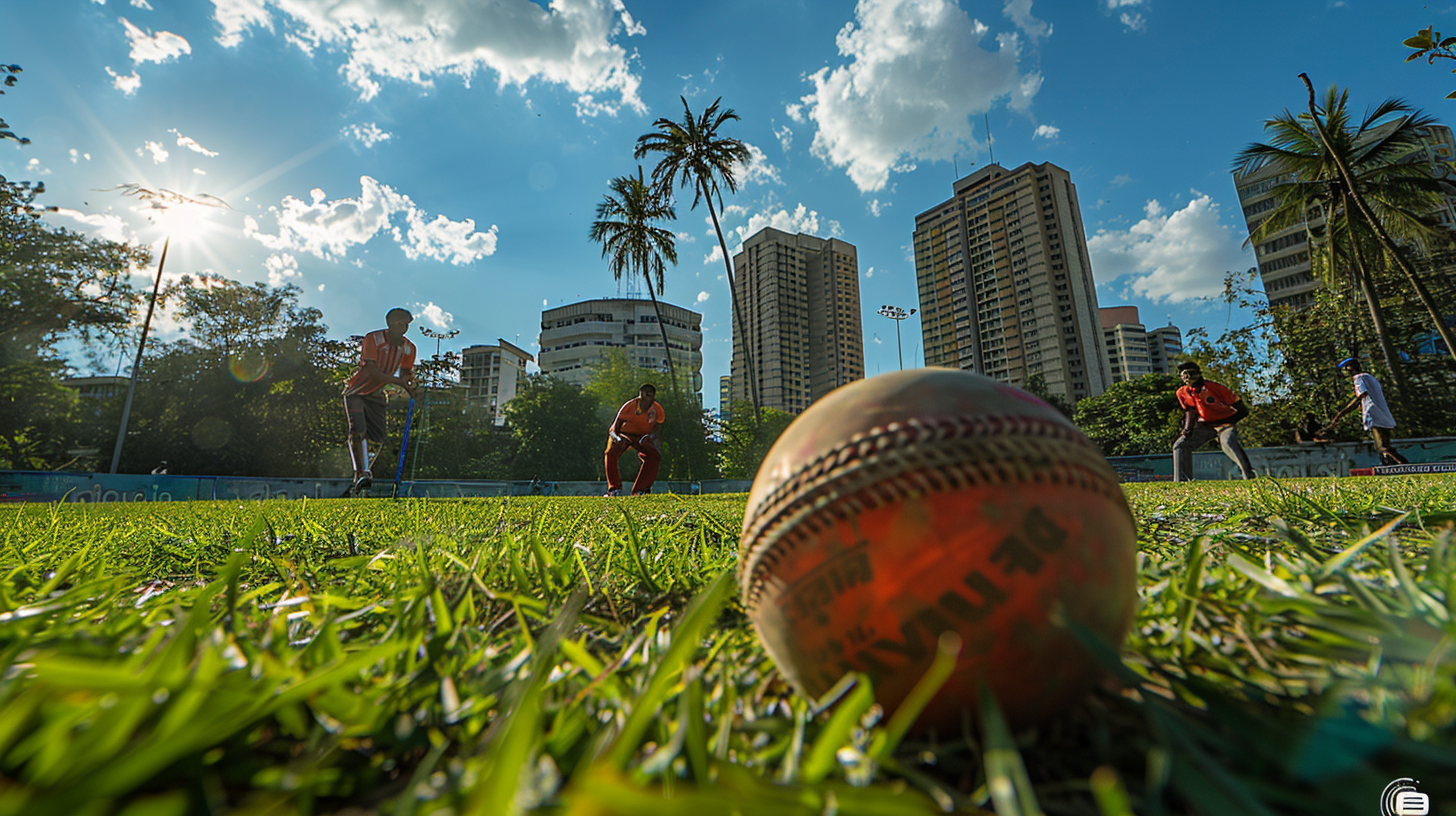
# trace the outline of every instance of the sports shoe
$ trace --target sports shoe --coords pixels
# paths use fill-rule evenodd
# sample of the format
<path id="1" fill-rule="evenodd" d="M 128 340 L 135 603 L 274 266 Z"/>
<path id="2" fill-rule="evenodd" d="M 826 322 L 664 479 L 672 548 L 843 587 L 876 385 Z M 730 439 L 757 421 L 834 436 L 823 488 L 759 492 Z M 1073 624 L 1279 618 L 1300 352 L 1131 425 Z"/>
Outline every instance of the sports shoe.
<path id="1" fill-rule="evenodd" d="M 368 491 L 372 484 L 372 474 L 367 472 L 357 477 L 353 486 L 355 494 L 360 495 Z"/>
<path id="2" fill-rule="evenodd" d="M 620 489 L 609 489 L 603 496 L 609 498 L 614 497 L 620 497 L 621 493 Z"/>

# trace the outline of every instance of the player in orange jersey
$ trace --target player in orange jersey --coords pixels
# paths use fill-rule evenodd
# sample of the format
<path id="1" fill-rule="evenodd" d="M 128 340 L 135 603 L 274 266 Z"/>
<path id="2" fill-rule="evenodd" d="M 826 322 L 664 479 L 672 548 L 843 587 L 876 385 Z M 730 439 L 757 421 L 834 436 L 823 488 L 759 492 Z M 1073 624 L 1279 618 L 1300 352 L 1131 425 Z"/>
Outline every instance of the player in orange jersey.
<path id="1" fill-rule="evenodd" d="M 415 386 L 413 372 L 417 347 L 404 336 L 412 320 L 411 312 L 397 307 L 386 314 L 387 328 L 370 332 L 362 339 L 359 367 L 347 382 L 343 393 L 349 431 L 349 449 L 354 472 L 352 492 L 357 495 L 367 490 L 372 482 L 369 442 L 381 449 L 387 438 L 385 415 L 387 400 L 382 388 L 390 384 L 401 386 L 413 399 Z"/>
<path id="2" fill-rule="evenodd" d="M 651 383 L 640 386 L 638 397 L 627 401 L 620 409 L 609 430 L 609 439 L 605 454 L 605 465 L 608 481 L 607 497 L 620 495 L 622 484 L 618 460 L 629 447 L 637 450 L 642 466 L 633 484 L 632 495 L 649 494 L 659 471 L 661 460 L 660 430 L 666 416 L 661 403 L 655 402 L 656 388 Z"/>

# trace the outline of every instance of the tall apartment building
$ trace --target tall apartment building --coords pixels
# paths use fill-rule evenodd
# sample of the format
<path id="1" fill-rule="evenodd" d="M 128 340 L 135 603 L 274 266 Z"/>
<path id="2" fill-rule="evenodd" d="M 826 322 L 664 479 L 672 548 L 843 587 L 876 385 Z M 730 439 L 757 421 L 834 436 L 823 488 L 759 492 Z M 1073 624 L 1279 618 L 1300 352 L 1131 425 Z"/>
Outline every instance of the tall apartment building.
<path id="1" fill-rule="evenodd" d="M 662 332 L 651 301 L 632 298 L 588 300 L 542 311 L 540 346 L 540 368 L 543 373 L 583 387 L 588 382 L 593 364 L 601 360 L 609 349 L 624 349 L 633 365 L 666 373 L 668 350 L 663 348 Z M 658 305 L 667 334 L 680 385 L 695 392 L 701 405 L 702 375 L 702 314 L 659 300 Z"/>
<path id="2" fill-rule="evenodd" d="M 733 259 L 737 295 L 746 326 L 739 326 L 734 316 L 731 374 L 731 401 L 750 401 L 749 376 L 743 349 L 751 348 L 761 405 L 797 414 L 833 389 L 864 377 L 864 359 L 856 246 L 838 239 L 825 239 L 766 228 L 748 238 Z"/>
<path id="3" fill-rule="evenodd" d="M 517 394 L 519 383 L 526 377 L 526 363 L 533 360 L 532 355 L 501 338 L 496 345 L 475 344 L 463 349 L 459 383 L 465 388 L 467 402 L 487 407 L 492 412 L 494 425 L 505 425 L 504 406 Z"/>
<path id="4" fill-rule="evenodd" d="M 1300 223 L 1264 238 L 1254 246 L 1258 271 L 1271 305 L 1299 306 L 1309 301 L 1312 293 L 1322 285 L 1312 274 L 1306 224 Z M 1251 234 L 1278 204 L 1278 186 L 1289 181 L 1289 175 L 1273 165 L 1268 165 L 1253 173 L 1233 173 L 1240 204 L 1248 229 Z M 1450 161 L 1456 154 L 1456 141 L 1450 128 L 1438 125 L 1429 126 L 1424 146 L 1407 157 L 1407 161 L 1429 163 L 1437 175 L 1448 175 L 1449 171 L 1438 163 Z M 1456 197 L 1446 196 L 1433 214 L 1440 223 L 1448 228 L 1456 226 Z M 1381 138 L 1395 126 L 1390 124 L 1370 130 L 1369 139 Z M 1326 222 L 1321 215 L 1308 223 L 1308 229 L 1321 230 Z"/>
<path id="5" fill-rule="evenodd" d="M 1067 171 L 1050 163 L 1027 163 L 1010 170 L 993 163 L 953 183 L 953 197 L 916 216 L 914 242 L 925 364 L 973 371 L 1016 385 L 1025 385 L 1030 377 L 1040 374 L 1049 392 L 1073 401 L 1103 393 L 1110 380 L 1103 348 L 1095 289 L 1076 192 Z"/>
<path id="6" fill-rule="evenodd" d="M 719 416 L 721 420 L 726 421 L 731 417 L 731 401 L 732 397 L 731 384 L 731 377 L 727 375 L 721 375 L 719 381 Z"/>
<path id="7" fill-rule="evenodd" d="M 1182 350 L 1181 331 L 1172 325 L 1148 331 L 1140 321 L 1137 306 L 1120 306 L 1099 308 L 1099 315 L 1111 379 L 1113 383 L 1134 379 L 1149 373 L 1171 373 Z"/>

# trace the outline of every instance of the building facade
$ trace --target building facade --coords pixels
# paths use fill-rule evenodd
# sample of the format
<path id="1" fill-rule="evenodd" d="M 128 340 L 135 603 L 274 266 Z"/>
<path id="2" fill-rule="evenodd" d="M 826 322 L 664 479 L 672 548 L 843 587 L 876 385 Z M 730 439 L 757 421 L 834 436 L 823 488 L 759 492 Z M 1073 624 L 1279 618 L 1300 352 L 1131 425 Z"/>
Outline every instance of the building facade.
<path id="1" fill-rule="evenodd" d="M 532 355 L 500 338 L 495 345 L 473 345 L 463 350 L 460 374 L 461 385 L 465 388 L 467 402 L 486 407 L 491 411 L 495 426 L 505 425 L 504 406 L 516 395 L 520 382 L 526 377 L 526 364 L 534 359 Z"/>
<path id="2" fill-rule="evenodd" d="M 1323 284 L 1313 276 L 1308 243 L 1309 232 L 1321 233 L 1325 225 L 1325 218 L 1320 216 L 1268 236 L 1254 245 L 1258 273 L 1271 306 L 1299 306 L 1309 301 L 1313 292 Z M 1235 171 L 1233 175 L 1241 208 L 1250 234 L 1262 223 L 1279 203 L 1278 187 L 1291 179 L 1276 166 L 1267 165 L 1256 172 L 1245 174 Z M 1456 157 L 1456 138 L 1449 127 L 1434 125 L 1428 128 L 1425 143 L 1404 160 L 1428 163 L 1436 176 L 1449 176 L 1450 172 L 1444 164 Z M 1456 197 L 1445 196 L 1432 214 L 1440 224 L 1448 228 L 1456 227 Z M 1370 139 L 1379 138 L 1395 127 L 1389 124 L 1370 131 Z"/>
<path id="3" fill-rule="evenodd" d="M 740 326 L 734 315 L 730 402 L 751 402 L 745 347 L 751 349 L 761 405 L 796 414 L 833 389 L 864 377 L 863 341 L 856 246 L 843 241 L 764 228 L 747 239 L 733 259 L 738 302 L 746 325 Z"/>
<path id="4" fill-rule="evenodd" d="M 589 381 L 593 366 L 611 349 L 624 349 L 633 365 L 666 373 L 668 351 L 663 348 L 662 333 L 652 301 L 629 298 L 588 300 L 542 311 L 540 365 L 542 373 L 581 386 Z M 659 304 L 680 386 L 691 388 L 701 405 L 702 376 L 702 314 L 660 300 Z"/>
<path id="5" fill-rule="evenodd" d="M 1075 188 L 1067 171 L 1050 163 L 1025 164 L 1010 170 L 994 163 L 953 183 L 953 197 L 917 216 L 913 235 L 925 364 L 974 371 L 1021 387 L 1039 374 L 1049 392 L 1072 402 L 1102 393 L 1110 381 L 1089 257 Z"/>
<path id="6" fill-rule="evenodd" d="M 1171 374 L 1182 351 L 1181 331 L 1172 325 L 1148 331 L 1140 321 L 1137 306 L 1119 306 L 1099 308 L 1099 318 L 1101 323 L 1111 382 L 1120 382 L 1137 378 L 1150 373 Z"/>

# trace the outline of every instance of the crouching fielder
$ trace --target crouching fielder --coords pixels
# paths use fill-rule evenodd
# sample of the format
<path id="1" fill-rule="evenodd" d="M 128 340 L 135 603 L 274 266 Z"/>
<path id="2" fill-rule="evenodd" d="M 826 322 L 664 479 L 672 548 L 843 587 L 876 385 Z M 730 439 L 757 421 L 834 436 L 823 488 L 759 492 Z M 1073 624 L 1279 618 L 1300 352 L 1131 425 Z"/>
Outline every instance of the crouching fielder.
<path id="1" fill-rule="evenodd" d="M 640 386 L 638 397 L 630 400 L 621 407 L 609 430 L 609 437 L 605 454 L 605 466 L 608 483 L 607 497 L 620 495 L 622 484 L 618 460 L 629 447 L 637 450 L 642 465 L 633 486 L 632 495 L 649 494 L 658 474 L 661 462 L 660 430 L 666 416 L 661 405 L 655 402 L 656 387 L 650 384 Z"/>
<path id="2" fill-rule="evenodd" d="M 416 346 L 404 336 L 412 320 L 411 312 L 396 307 L 386 314 L 387 328 L 369 332 L 362 340 L 358 369 L 347 382 L 343 393 L 348 425 L 350 455 L 353 466 L 353 491 L 357 494 L 367 490 L 372 483 L 370 442 L 375 446 L 375 456 L 387 440 L 385 417 L 387 399 L 382 389 L 389 384 L 401 386 L 413 397 L 414 393 L 413 368 L 416 357 Z"/>

